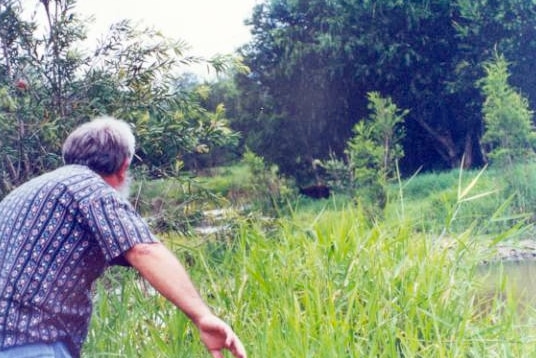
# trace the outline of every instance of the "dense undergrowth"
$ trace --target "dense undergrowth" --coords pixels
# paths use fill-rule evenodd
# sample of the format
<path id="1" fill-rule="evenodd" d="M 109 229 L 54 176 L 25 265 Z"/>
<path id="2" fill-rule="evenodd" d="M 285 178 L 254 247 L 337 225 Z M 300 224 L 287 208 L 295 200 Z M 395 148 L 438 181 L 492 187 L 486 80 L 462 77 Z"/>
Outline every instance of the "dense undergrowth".
<path id="1" fill-rule="evenodd" d="M 172 248 L 186 265 L 200 291 L 217 313 L 231 323 L 243 340 L 251 357 L 530 357 L 536 355 L 535 312 L 530 307 L 521 310 L 516 298 L 502 291 L 489 290 L 482 284 L 478 272 L 479 264 L 490 255 L 487 249 L 498 242 L 528 235 L 532 231 L 529 206 L 524 209 L 518 203 L 529 203 L 530 186 L 522 193 L 508 190 L 510 183 L 492 171 L 479 172 L 457 172 L 420 175 L 390 188 L 389 203 L 382 218 L 372 218 L 349 197 L 336 194 L 328 200 L 314 201 L 297 196 L 284 202 L 278 216 L 271 217 L 254 210 L 246 210 L 232 218 L 233 228 L 208 237 L 197 236 L 191 231 L 161 234 L 163 240 Z M 181 313 L 137 279 L 135 272 L 115 268 L 97 285 L 94 313 L 88 341 L 84 350 L 84 357 L 207 357 L 194 328 Z M 156 184 L 159 200 L 165 202 L 174 197 L 174 205 L 181 201 L 174 183 L 162 181 L 157 183 L 144 183 L 148 194 Z M 205 188 L 240 187 L 240 183 L 247 184 L 243 175 L 238 181 L 220 173 L 217 179 L 203 178 Z M 532 170 L 525 169 L 527 176 L 517 175 L 517 179 L 530 181 Z M 228 196 L 217 203 L 230 203 Z M 176 193 L 164 198 L 166 191 Z"/>

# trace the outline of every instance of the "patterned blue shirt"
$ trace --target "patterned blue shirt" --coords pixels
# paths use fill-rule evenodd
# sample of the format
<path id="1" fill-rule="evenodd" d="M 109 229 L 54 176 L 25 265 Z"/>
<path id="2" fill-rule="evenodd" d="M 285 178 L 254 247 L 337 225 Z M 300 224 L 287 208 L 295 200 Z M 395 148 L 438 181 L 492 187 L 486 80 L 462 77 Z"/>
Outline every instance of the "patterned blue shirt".
<path id="1" fill-rule="evenodd" d="M 136 244 L 156 242 L 147 225 L 128 202 L 120 197 L 117 192 L 98 175 L 85 166 L 68 165 L 29 181 L 11 192 L 0 204 L 0 351 L 7 348 L 37 342 L 62 342 L 66 344 L 74 357 L 80 356 L 81 347 L 87 335 L 92 306 L 91 297 L 92 284 L 108 266 L 115 264 L 127 264 L 122 255 Z"/>

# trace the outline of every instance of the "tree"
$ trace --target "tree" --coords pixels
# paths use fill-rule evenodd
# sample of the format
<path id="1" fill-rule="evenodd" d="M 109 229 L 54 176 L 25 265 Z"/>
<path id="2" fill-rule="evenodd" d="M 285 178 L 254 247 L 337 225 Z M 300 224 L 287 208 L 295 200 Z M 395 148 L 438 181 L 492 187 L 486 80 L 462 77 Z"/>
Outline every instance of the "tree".
<path id="1" fill-rule="evenodd" d="M 273 1 L 256 7 L 252 20 L 253 32 L 255 39 L 251 46 L 243 48 L 246 64 L 254 71 L 248 76 L 239 76 L 239 86 L 245 94 L 258 95 L 258 101 L 250 100 L 251 106 L 250 112 L 245 114 L 245 126 L 253 122 L 254 131 L 253 136 L 260 140 L 246 140 L 256 152 L 263 153 L 267 159 L 278 164 L 283 173 L 292 173 L 303 181 L 313 174 L 313 163 L 315 159 L 326 157 L 328 148 L 341 154 L 351 126 L 346 119 L 347 102 L 346 85 L 349 77 L 341 75 L 340 63 L 334 62 L 332 57 L 336 56 L 335 46 L 327 36 L 317 32 L 319 27 L 338 26 L 333 18 L 341 9 L 335 2 L 313 1 Z"/>
<path id="2" fill-rule="evenodd" d="M 356 198 L 368 207 L 376 207 L 383 209 L 387 201 L 387 191 L 386 184 L 397 175 L 397 165 L 399 160 L 403 158 L 404 152 L 401 145 L 404 135 L 402 124 L 409 111 L 399 109 L 396 104 L 392 102 L 391 98 L 385 98 L 375 91 L 368 94 L 370 115 L 368 119 L 356 123 L 353 129 L 354 136 L 347 143 L 346 153 L 348 157 L 350 170 L 353 172 L 354 186 L 357 192 Z"/>
<path id="3" fill-rule="evenodd" d="M 21 2 L 16 0 L 0 1 L 0 127 L 3 135 L 0 141 L 0 170 L 2 174 L 2 194 L 32 176 L 61 164 L 60 152 L 62 140 L 73 127 L 95 116 L 104 114 L 118 117 L 136 125 L 139 136 L 139 158 L 146 167 L 160 166 L 163 171 L 171 171 L 181 164 L 181 157 L 203 144 L 208 148 L 233 139 L 221 114 L 207 112 L 198 104 L 198 97 L 178 85 L 179 69 L 190 64 L 205 61 L 219 71 L 236 67 L 241 63 L 225 56 L 207 60 L 186 54 L 187 45 L 184 41 L 171 40 L 154 28 L 140 29 L 127 20 L 115 24 L 93 50 L 79 48 L 86 35 L 86 20 L 79 17 L 75 10 L 76 0 L 36 0 L 34 15 L 28 19 L 23 18 Z M 35 18 L 45 18 L 44 24 Z"/>
<path id="4" fill-rule="evenodd" d="M 223 107 L 217 107 L 211 112 L 202 107 L 203 87 L 182 81 L 178 73 L 178 67 L 185 64 L 197 62 L 200 58 L 183 55 L 187 46 L 185 42 L 171 40 L 155 29 L 139 29 L 133 26 L 130 21 L 123 21 L 114 25 L 111 30 L 101 41 L 96 57 L 86 73 L 86 78 L 91 79 L 87 87 L 87 92 L 82 94 L 93 112 L 110 113 L 127 120 L 135 124 L 139 140 L 138 160 L 152 174 L 176 174 L 183 164 L 184 156 L 190 153 L 205 153 L 213 147 L 236 143 L 236 135 L 230 131 Z M 225 66 L 224 60 L 218 57 L 216 66 Z"/>
<path id="5" fill-rule="evenodd" d="M 533 213 L 535 209 L 535 201 L 533 177 L 529 166 L 518 164 L 524 164 L 535 160 L 536 136 L 533 120 L 533 112 L 529 106 L 528 100 L 514 87 L 509 83 L 510 77 L 509 64 L 503 54 L 496 54 L 493 59 L 484 63 L 485 76 L 476 83 L 484 95 L 485 99 L 482 109 L 484 119 L 485 129 L 482 139 L 483 147 L 487 156 L 490 160 L 490 165 L 498 167 L 502 174 L 506 183 L 504 190 L 512 196 L 513 201 L 511 206 L 515 215 Z"/>
<path id="6" fill-rule="evenodd" d="M 489 59 L 495 47 L 514 62 L 512 79 L 532 78 L 528 69 L 534 66 L 534 57 L 528 55 L 536 50 L 536 6 L 529 0 L 489 1 L 446 0 L 412 1 L 375 1 L 339 0 L 329 1 L 271 0 L 257 4 L 251 19 L 253 41 L 241 50 L 252 73 L 247 78 L 239 77 L 239 88 L 259 96 L 252 109 L 263 107 L 264 132 L 253 134 L 261 139 L 255 150 L 264 154 L 266 159 L 279 163 L 282 172 L 296 174 L 297 168 L 306 168 L 310 159 L 327 157 L 331 153 L 342 154 L 341 144 L 350 137 L 355 118 L 363 118 L 366 112 L 366 92 L 377 91 L 390 97 L 402 107 L 411 109 L 406 124 L 405 157 L 401 164 L 403 171 L 409 173 L 422 166 L 426 169 L 457 168 L 463 160 L 466 166 L 478 166 L 484 163 L 480 141 L 483 128 L 481 114 L 482 95 L 473 83 L 483 75 L 481 63 Z M 530 79 L 525 79 L 527 91 L 536 86 L 529 87 Z M 292 133 L 280 138 L 282 130 Z"/>
<path id="7" fill-rule="evenodd" d="M 485 96 L 485 100 L 482 111 L 484 116 L 485 130 L 482 140 L 486 153 L 490 159 L 500 165 L 510 168 L 516 163 L 533 160 L 535 156 L 536 140 L 536 134 L 533 123 L 533 113 L 529 107 L 528 101 L 508 83 L 509 77 L 508 63 L 503 55 L 496 55 L 493 61 L 489 61 L 484 64 L 486 76 L 478 83 Z"/>
<path id="8" fill-rule="evenodd" d="M 20 2 L 8 0 L 0 4 L 0 90 L 4 105 L 0 114 L 3 137 L 0 148 L 3 160 L 0 164 L 3 174 L 3 192 L 46 168 L 57 165 L 60 141 L 65 129 L 65 117 L 73 112 L 73 104 L 69 97 L 77 89 L 76 72 L 83 60 L 80 54 L 72 48 L 75 43 L 84 39 L 84 23 L 72 12 L 74 1 L 41 1 L 37 3 L 42 8 L 45 20 L 43 32 L 38 34 L 38 27 L 35 21 L 22 19 Z"/>

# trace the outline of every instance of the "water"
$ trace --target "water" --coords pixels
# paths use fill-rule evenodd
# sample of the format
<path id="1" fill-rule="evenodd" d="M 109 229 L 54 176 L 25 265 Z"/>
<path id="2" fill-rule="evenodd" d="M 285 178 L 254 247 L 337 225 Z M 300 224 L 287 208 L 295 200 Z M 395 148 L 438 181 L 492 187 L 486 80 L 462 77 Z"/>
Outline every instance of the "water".
<path id="1" fill-rule="evenodd" d="M 482 266 L 479 273 L 482 278 L 483 293 L 491 293 L 495 292 L 501 296 L 511 296 L 524 306 L 536 308 L 536 260 L 523 260 L 525 261 L 495 263 L 487 264 Z"/>

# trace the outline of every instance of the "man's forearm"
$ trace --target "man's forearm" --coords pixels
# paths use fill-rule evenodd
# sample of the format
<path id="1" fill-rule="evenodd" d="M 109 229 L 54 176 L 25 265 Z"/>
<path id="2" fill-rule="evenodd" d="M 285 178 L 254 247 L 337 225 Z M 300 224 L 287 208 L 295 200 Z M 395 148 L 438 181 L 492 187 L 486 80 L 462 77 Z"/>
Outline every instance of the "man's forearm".
<path id="1" fill-rule="evenodd" d="M 210 310 L 197 291 L 185 269 L 173 253 L 160 243 L 153 243 L 151 244 L 138 244 L 125 253 L 125 257 L 130 264 L 139 271 L 142 276 L 158 291 L 165 297 L 185 313 L 195 324 L 204 316 L 211 314 Z"/>

